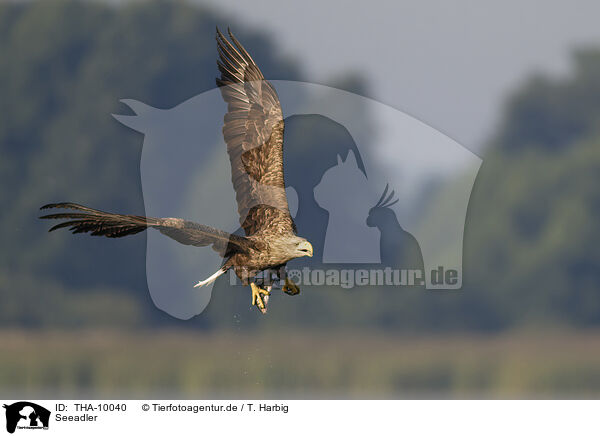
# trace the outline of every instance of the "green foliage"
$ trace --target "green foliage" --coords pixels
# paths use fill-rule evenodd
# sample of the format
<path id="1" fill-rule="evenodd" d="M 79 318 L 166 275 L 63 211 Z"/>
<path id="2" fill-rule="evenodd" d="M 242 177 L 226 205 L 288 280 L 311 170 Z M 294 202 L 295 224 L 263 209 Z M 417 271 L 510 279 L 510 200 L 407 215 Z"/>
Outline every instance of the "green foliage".
<path id="1" fill-rule="evenodd" d="M 598 325 L 600 321 L 600 256 L 598 248 L 600 241 L 600 54 L 597 49 L 576 52 L 573 75 L 560 79 L 535 77 L 510 99 L 507 106 L 505 120 L 486 155 L 472 194 L 465 232 L 465 293 L 471 293 L 486 301 L 487 316 L 476 323 L 498 328 L 526 324 L 563 324 L 580 327 Z"/>
<path id="2" fill-rule="evenodd" d="M 65 287 L 63 283 L 46 280 L 40 281 L 29 275 L 16 275 L 3 270 L 0 276 L 0 299 L 3 303 L 0 307 L 0 327 L 25 326 L 32 328 L 45 327 L 49 325 L 62 326 L 68 328 L 120 326 L 129 327 L 141 325 L 144 319 L 141 306 L 134 296 L 127 295 L 126 290 L 111 288 L 87 288 L 70 289 Z"/>
<path id="3" fill-rule="evenodd" d="M 574 52 L 574 65 L 572 74 L 565 78 L 552 79 L 542 75 L 536 75 L 524 84 L 512 97 L 506 105 L 503 124 L 492 142 L 494 147 L 517 153 L 533 147 L 538 147 L 550 152 L 575 145 L 592 133 L 600 130 L 600 49 L 587 49 Z"/>
<path id="4" fill-rule="evenodd" d="M 471 204 L 465 231 L 465 293 L 479 294 L 490 302 L 500 326 L 508 326 L 521 323 L 558 322 L 578 326 L 597 325 L 600 321 L 600 254 L 597 248 L 600 243 L 600 190 L 600 136 L 574 145 L 562 151 L 551 154 L 537 148 L 519 153 L 518 157 L 492 151 L 485 160 L 471 198 Z"/>

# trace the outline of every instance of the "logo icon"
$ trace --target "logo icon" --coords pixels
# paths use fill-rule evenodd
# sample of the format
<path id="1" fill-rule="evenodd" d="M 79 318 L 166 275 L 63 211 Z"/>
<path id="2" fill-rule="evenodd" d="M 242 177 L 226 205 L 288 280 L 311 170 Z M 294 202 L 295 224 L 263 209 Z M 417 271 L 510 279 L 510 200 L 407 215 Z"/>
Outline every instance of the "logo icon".
<path id="1" fill-rule="evenodd" d="M 21 401 L 8 405 L 4 405 L 6 417 L 6 429 L 10 434 L 14 433 L 16 429 L 48 429 L 51 412 L 45 408 L 35 403 L 25 401 Z"/>

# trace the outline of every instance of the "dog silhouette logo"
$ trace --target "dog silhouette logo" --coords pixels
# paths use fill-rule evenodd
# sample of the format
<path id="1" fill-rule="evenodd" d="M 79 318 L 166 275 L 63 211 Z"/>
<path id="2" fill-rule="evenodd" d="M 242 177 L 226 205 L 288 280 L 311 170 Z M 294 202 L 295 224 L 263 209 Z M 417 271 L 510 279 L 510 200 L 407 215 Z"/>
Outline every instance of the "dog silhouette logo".
<path id="1" fill-rule="evenodd" d="M 6 418 L 6 429 L 8 433 L 14 433 L 16 429 L 48 429 L 50 416 L 51 412 L 47 409 L 35 403 L 25 401 L 21 401 L 8 405 L 4 405 Z"/>

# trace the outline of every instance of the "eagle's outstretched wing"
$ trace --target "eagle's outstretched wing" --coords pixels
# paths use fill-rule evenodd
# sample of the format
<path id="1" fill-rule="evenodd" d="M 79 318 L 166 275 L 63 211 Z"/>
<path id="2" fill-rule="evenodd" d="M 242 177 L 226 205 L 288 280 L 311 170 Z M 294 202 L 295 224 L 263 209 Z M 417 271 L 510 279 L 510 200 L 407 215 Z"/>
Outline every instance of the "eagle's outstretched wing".
<path id="1" fill-rule="evenodd" d="M 221 76 L 216 82 L 228 107 L 228 111 L 224 118 L 223 132 L 232 168 L 232 181 L 236 194 L 240 223 L 248 236 L 258 233 L 275 234 L 296 233 L 295 226 L 289 211 L 285 188 L 283 168 L 283 143 L 284 123 L 280 104 L 276 91 L 264 77 L 252 58 L 230 31 L 231 44 L 217 28 L 217 40 L 220 59 L 217 61 Z"/>
<path id="2" fill-rule="evenodd" d="M 227 256 L 236 252 L 246 252 L 252 246 L 252 242 L 243 237 L 231 234 L 221 230 L 178 218 L 156 218 L 134 215 L 123 215 L 106 212 L 94 209 L 74 203 L 57 203 L 41 206 L 41 210 L 56 208 L 71 209 L 78 212 L 71 212 L 59 213 L 41 216 L 42 219 L 61 219 L 66 220 L 52 227 L 49 232 L 60 228 L 69 227 L 72 233 L 88 233 L 95 236 L 104 236 L 114 238 L 135 234 L 150 228 L 154 228 L 169 237 L 184 245 L 203 246 L 211 245 L 213 249 L 223 256 Z"/>

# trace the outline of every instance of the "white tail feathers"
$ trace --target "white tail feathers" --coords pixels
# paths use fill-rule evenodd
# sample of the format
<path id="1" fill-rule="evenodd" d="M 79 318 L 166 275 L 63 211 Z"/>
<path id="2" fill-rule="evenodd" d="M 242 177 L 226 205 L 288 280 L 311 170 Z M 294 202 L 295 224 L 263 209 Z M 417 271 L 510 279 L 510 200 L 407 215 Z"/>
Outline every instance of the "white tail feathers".
<path id="1" fill-rule="evenodd" d="M 206 279 L 202 281 L 200 281 L 193 287 L 201 287 L 211 283 L 215 281 L 216 279 L 227 271 L 227 268 L 223 267 L 222 267 L 212 275 Z"/>

